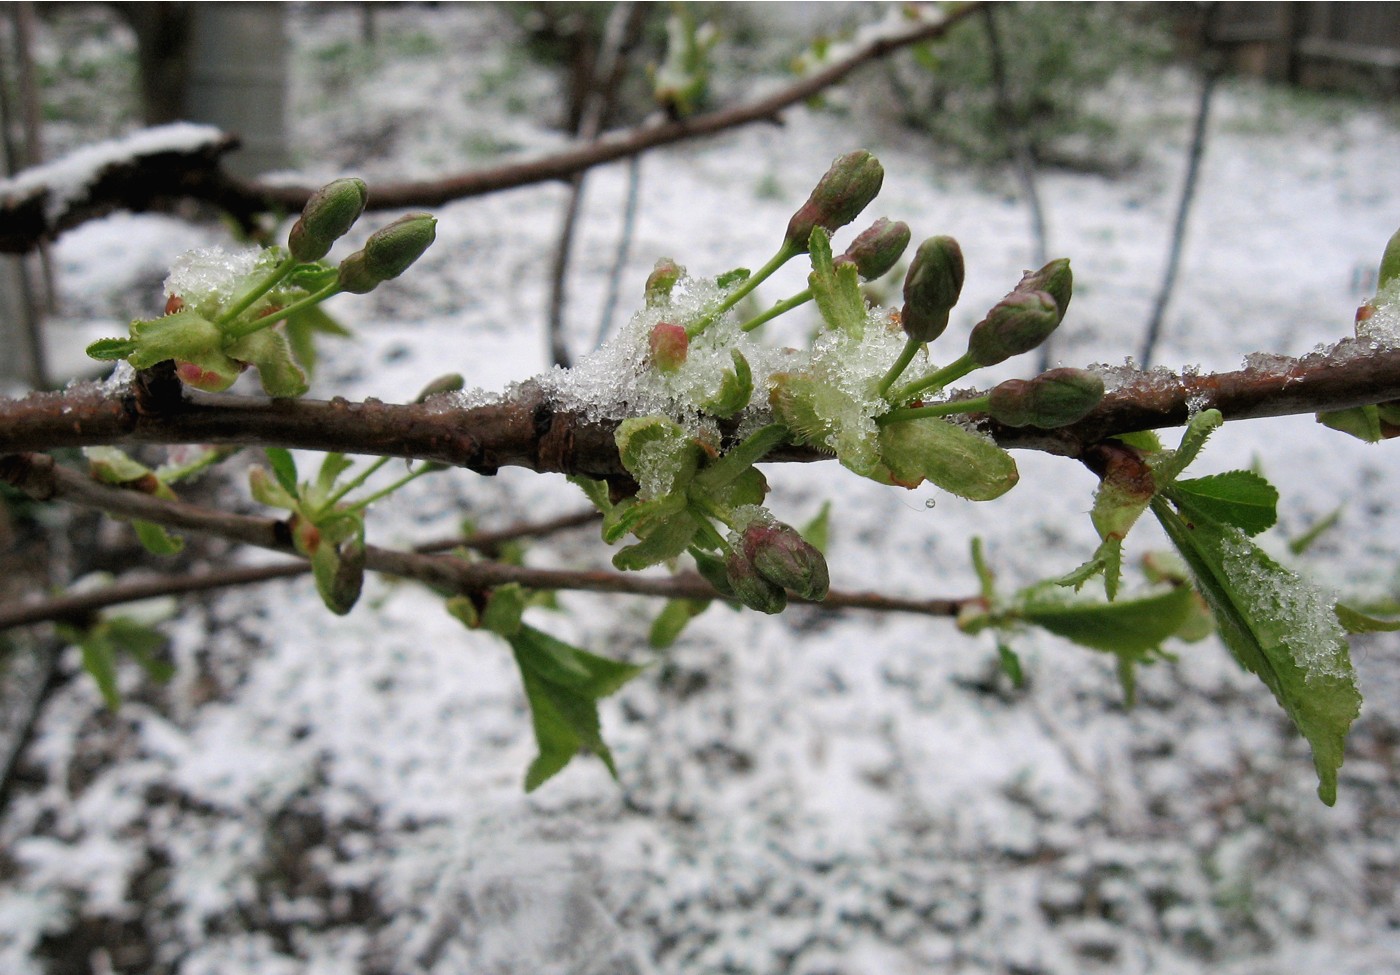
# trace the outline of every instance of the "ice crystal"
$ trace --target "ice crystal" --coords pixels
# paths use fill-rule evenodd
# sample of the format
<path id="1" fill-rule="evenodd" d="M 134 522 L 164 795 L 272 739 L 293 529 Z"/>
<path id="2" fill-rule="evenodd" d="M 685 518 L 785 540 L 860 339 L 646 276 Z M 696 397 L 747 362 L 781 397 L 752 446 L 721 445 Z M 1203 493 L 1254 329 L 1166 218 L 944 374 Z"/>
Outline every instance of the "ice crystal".
<path id="1" fill-rule="evenodd" d="M 275 254 L 256 247 L 232 251 L 215 246 L 193 250 L 179 256 L 172 262 L 171 271 L 164 284 L 166 294 L 181 297 L 187 305 L 207 317 L 215 317 L 220 308 L 232 299 L 247 277 L 255 271 L 269 269 L 276 258 Z"/>
<path id="2" fill-rule="evenodd" d="M 1369 348 L 1374 350 L 1395 348 L 1400 345 L 1400 280 L 1389 284 L 1379 292 L 1371 303 L 1370 315 L 1356 323 L 1356 336 L 1362 343 L 1369 343 Z"/>
<path id="3" fill-rule="evenodd" d="M 1345 634 L 1333 610 L 1335 598 L 1314 586 L 1306 585 L 1293 573 L 1283 569 L 1288 584 L 1282 584 L 1278 576 L 1261 570 L 1256 549 L 1241 537 L 1227 537 L 1222 544 L 1223 569 L 1231 584 L 1253 605 L 1268 608 L 1268 615 L 1280 640 L 1309 681 L 1319 678 L 1347 678 L 1346 657 L 1336 653 L 1336 647 L 1345 644 Z"/>

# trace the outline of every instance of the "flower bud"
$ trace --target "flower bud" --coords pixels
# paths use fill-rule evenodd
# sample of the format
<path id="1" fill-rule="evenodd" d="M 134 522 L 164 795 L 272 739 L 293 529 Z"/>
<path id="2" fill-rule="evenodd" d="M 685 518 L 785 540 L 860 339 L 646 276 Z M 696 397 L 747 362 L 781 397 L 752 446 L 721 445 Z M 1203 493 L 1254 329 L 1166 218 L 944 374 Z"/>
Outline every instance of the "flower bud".
<path id="1" fill-rule="evenodd" d="M 672 290 L 684 272 L 683 268 L 669 258 L 662 258 L 657 261 L 645 284 L 645 303 L 648 308 L 655 307 L 669 300 Z"/>
<path id="2" fill-rule="evenodd" d="M 856 237 L 844 253 L 835 259 L 834 264 L 853 263 L 861 278 L 868 281 L 878 278 L 892 269 L 908 245 L 911 235 L 909 227 L 903 222 L 892 222 L 885 218 L 880 218 L 869 228 Z"/>
<path id="3" fill-rule="evenodd" d="M 673 323 L 661 322 L 653 327 L 647 339 L 650 353 L 649 360 L 652 365 L 661 372 L 675 372 L 686 361 L 688 350 L 688 336 L 684 327 Z"/>
<path id="4" fill-rule="evenodd" d="M 975 326 L 969 338 L 968 355 L 978 366 L 989 366 L 1036 348 L 1053 332 L 1060 320 L 1059 311 L 1054 299 L 1050 294 L 1040 291 L 1022 292 L 1014 291 L 990 309 L 986 318 Z"/>
<path id="5" fill-rule="evenodd" d="M 853 221 L 878 193 L 882 184 L 884 171 L 877 159 L 867 151 L 859 150 L 839 157 L 815 187 L 808 199 L 791 218 L 784 240 L 784 247 L 799 253 L 807 252 L 812 231 L 818 225 L 831 232 Z"/>
<path id="6" fill-rule="evenodd" d="M 964 261 L 959 245 L 951 236 L 938 236 L 925 240 L 919 247 L 907 273 L 903 289 L 904 303 L 901 312 L 901 324 L 907 335 L 918 341 L 929 342 L 939 337 L 947 327 L 950 310 L 958 301 L 964 278 Z"/>
<path id="7" fill-rule="evenodd" d="M 1102 400 L 1105 386 L 1100 375 L 1080 369 L 1063 368 L 1048 371 L 1028 381 L 1010 380 L 993 388 L 989 395 L 988 413 L 995 419 L 1009 426 L 1032 426 L 1048 429 L 1069 425 L 1083 418 Z"/>
<path id="8" fill-rule="evenodd" d="M 1062 258 L 1050 262 L 1037 271 L 1025 273 L 1013 291 L 1022 292 L 1042 291 L 1051 295 L 1055 302 L 1062 320 L 1071 300 L 1073 281 L 1069 260 Z"/>
<path id="9" fill-rule="evenodd" d="M 787 597 L 783 588 L 761 575 L 742 552 L 735 551 L 730 553 L 725 562 L 726 579 L 736 598 L 744 605 L 752 609 L 769 614 L 778 614 L 786 608 Z"/>
<path id="10" fill-rule="evenodd" d="M 419 213 L 404 216 L 372 234 L 363 248 L 346 258 L 340 265 L 339 287 L 342 291 L 359 294 L 367 293 L 383 282 L 399 276 L 421 256 L 435 239 L 436 220 L 432 216 Z"/>
<path id="11" fill-rule="evenodd" d="M 367 187 L 363 180 L 356 178 L 346 178 L 333 181 L 315 192 L 307 202 L 300 217 L 290 231 L 288 244 L 291 255 L 299 262 L 318 261 L 328 253 L 333 243 L 347 232 L 363 212 L 367 201 Z"/>
<path id="12" fill-rule="evenodd" d="M 753 522 L 741 533 L 743 554 L 761 576 L 773 584 L 792 591 L 803 599 L 819 600 L 825 597 L 829 588 L 829 571 L 823 555 L 790 526 L 779 522 Z"/>

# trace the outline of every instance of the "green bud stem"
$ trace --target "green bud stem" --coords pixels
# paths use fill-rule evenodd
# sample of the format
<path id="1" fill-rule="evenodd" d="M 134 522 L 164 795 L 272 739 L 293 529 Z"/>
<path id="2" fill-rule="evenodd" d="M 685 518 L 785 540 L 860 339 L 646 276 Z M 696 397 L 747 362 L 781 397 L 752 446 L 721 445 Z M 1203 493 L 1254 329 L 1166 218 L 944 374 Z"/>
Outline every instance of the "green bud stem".
<path id="1" fill-rule="evenodd" d="M 792 244 L 785 244 L 766 264 L 737 287 L 715 308 L 698 319 L 686 326 L 687 337 L 693 339 L 705 330 L 721 315 L 739 302 L 788 261 L 806 251 Z"/>
<path id="2" fill-rule="evenodd" d="M 319 515 L 331 509 L 352 491 L 356 489 L 367 481 L 371 476 L 388 463 L 391 458 L 386 456 L 378 459 L 345 484 L 325 501 L 322 508 L 315 514 Z"/>
<path id="3" fill-rule="evenodd" d="M 882 426 L 929 417 L 943 417 L 964 413 L 985 412 L 989 405 L 989 395 L 985 394 L 974 398 L 914 407 L 904 407 L 895 409 L 875 418 L 876 425 Z"/>
<path id="4" fill-rule="evenodd" d="M 734 512 L 717 501 L 705 491 L 690 491 L 688 495 L 688 501 L 691 506 L 697 508 L 705 514 L 717 520 L 732 529 L 736 528 Z M 707 524 L 704 519 L 700 519 L 702 523 Z"/>
<path id="5" fill-rule="evenodd" d="M 228 338 L 240 338 L 268 328 L 291 315 L 305 308 L 313 306 L 339 293 L 341 289 L 337 280 L 318 291 L 294 302 L 273 314 L 258 318 L 229 323 L 220 327 Z"/>
<path id="6" fill-rule="evenodd" d="M 727 550 L 727 544 L 724 538 L 706 518 L 697 519 L 699 526 L 697 533 L 697 538 L 701 539 L 712 549 L 723 552 Z"/>
<path id="7" fill-rule="evenodd" d="M 767 322 L 812 300 L 813 294 L 810 287 L 776 304 L 769 309 L 746 322 L 741 326 L 741 330 L 745 332 L 753 331 Z"/>
<path id="8" fill-rule="evenodd" d="M 237 331 L 232 327 L 235 319 L 276 286 L 300 263 L 290 256 L 281 262 L 261 281 L 250 290 L 241 295 L 233 304 L 223 311 L 214 324 L 227 334 L 238 336 L 249 334 L 264 326 L 245 331 Z"/>
<path id="9" fill-rule="evenodd" d="M 925 342 L 912 336 L 908 336 L 900 354 L 885 375 L 878 384 L 877 391 L 881 396 L 885 395 L 893 384 L 902 375 Z"/>
<path id="10" fill-rule="evenodd" d="M 410 472 L 384 488 L 348 506 L 346 510 L 354 512 L 361 512 L 377 501 L 390 495 L 423 475 L 443 469 L 442 465 L 426 463 Z"/>
<path id="11" fill-rule="evenodd" d="M 981 367 L 967 352 L 960 358 L 924 377 L 903 387 L 886 397 L 891 403 L 904 403 L 923 392 L 936 392 Z"/>

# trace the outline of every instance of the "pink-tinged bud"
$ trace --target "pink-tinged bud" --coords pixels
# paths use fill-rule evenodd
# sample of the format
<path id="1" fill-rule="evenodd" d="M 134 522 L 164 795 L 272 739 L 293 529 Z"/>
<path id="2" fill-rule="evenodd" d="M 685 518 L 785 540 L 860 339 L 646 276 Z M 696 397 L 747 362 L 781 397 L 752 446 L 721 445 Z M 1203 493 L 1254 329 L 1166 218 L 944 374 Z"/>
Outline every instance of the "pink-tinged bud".
<path id="1" fill-rule="evenodd" d="M 169 295 L 165 307 L 165 314 L 172 314 L 181 310 L 185 307 L 184 299 L 177 295 Z"/>
<path id="2" fill-rule="evenodd" d="M 1062 258 L 1050 262 L 1037 271 L 1025 273 L 1013 291 L 1028 292 L 1040 291 L 1048 293 L 1055 301 L 1061 321 L 1066 313 L 1072 296 L 1073 278 L 1069 260 Z"/>
<path id="3" fill-rule="evenodd" d="M 994 419 L 1010 426 L 1033 426 L 1050 429 L 1068 425 L 1081 419 L 1096 407 L 1104 395 L 1104 384 L 1100 375 L 1080 369 L 1064 368 L 1048 371 L 1028 381 L 1010 380 L 990 390 L 988 412 Z"/>
<path id="4" fill-rule="evenodd" d="M 1013 292 L 992 308 L 985 319 L 975 326 L 969 338 L 968 355 L 978 366 L 989 366 L 1036 348 L 1054 331 L 1060 320 L 1059 311 L 1054 298 L 1045 291 Z"/>
<path id="5" fill-rule="evenodd" d="M 669 300 L 672 291 L 685 270 L 671 259 L 663 258 L 657 261 L 645 284 L 645 303 L 648 308 L 655 307 Z"/>
<path id="6" fill-rule="evenodd" d="M 680 368 L 686 360 L 688 352 L 688 336 L 684 327 L 673 323 L 661 322 L 654 326 L 648 338 L 649 360 L 652 366 L 662 372 L 673 372 Z"/>
<path id="7" fill-rule="evenodd" d="M 781 613 L 786 607 L 787 597 L 783 588 L 759 573 L 743 552 L 730 552 L 725 562 L 726 580 L 735 597 L 744 605 L 752 609 L 769 614 Z"/>
<path id="8" fill-rule="evenodd" d="M 877 195 L 882 185 L 884 171 L 877 159 L 869 151 L 859 150 L 839 157 L 819 182 L 808 199 L 790 220 L 784 240 L 784 247 L 799 253 L 807 252 L 812 231 L 818 226 L 833 231 L 852 222 Z"/>
<path id="9" fill-rule="evenodd" d="M 823 555 L 790 526 L 777 522 L 756 522 L 749 525 L 742 534 L 743 553 L 759 574 L 775 585 L 790 590 L 803 599 L 819 600 L 825 597 L 829 589 L 829 571 Z"/>
<path id="10" fill-rule="evenodd" d="M 844 253 L 835 259 L 835 265 L 849 263 L 854 264 L 860 277 L 867 281 L 877 279 L 892 269 L 904 252 L 911 238 L 911 231 L 903 221 L 892 222 L 886 218 L 880 218 L 869 228 L 856 237 Z"/>
<path id="11" fill-rule="evenodd" d="M 322 538 L 318 527 L 298 514 L 293 514 L 290 520 L 290 527 L 294 545 L 298 552 L 308 557 L 314 556 L 320 546 Z"/>
<path id="12" fill-rule="evenodd" d="M 900 323 L 906 334 L 916 341 L 929 342 L 939 337 L 947 327 L 951 310 L 959 299 L 965 272 L 962 251 L 954 238 L 947 236 L 938 236 L 925 240 L 919 247 L 907 272 L 903 289 L 904 303 L 900 315 Z"/>
<path id="13" fill-rule="evenodd" d="M 356 178 L 346 178 L 333 181 L 315 192 L 308 201 L 289 235 L 289 251 L 296 260 L 304 262 L 318 261 L 328 253 L 333 243 L 347 232 L 363 212 L 367 201 L 367 187 L 363 180 Z"/>

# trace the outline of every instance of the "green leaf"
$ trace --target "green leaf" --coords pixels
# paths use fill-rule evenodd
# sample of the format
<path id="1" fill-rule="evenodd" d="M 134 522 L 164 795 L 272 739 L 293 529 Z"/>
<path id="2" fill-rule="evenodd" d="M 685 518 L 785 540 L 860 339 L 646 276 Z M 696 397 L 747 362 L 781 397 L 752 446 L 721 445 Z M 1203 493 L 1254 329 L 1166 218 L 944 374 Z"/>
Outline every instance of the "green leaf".
<path id="1" fill-rule="evenodd" d="M 299 504 L 298 498 L 279 483 L 262 466 L 254 466 L 249 469 L 249 479 L 250 491 L 254 499 L 263 505 L 294 511 L 298 510 Z"/>
<path id="2" fill-rule="evenodd" d="M 84 636 L 79 643 L 84 668 L 95 681 L 108 709 L 114 711 L 120 709 L 121 697 L 117 684 L 115 651 L 104 631 L 94 629 Z"/>
<path id="3" fill-rule="evenodd" d="M 1339 521 L 1345 505 L 1336 508 L 1320 519 L 1308 530 L 1288 543 L 1289 552 L 1295 556 L 1303 555 L 1321 536 L 1334 527 Z"/>
<path id="4" fill-rule="evenodd" d="M 1319 780 L 1318 795 L 1327 806 L 1336 803 L 1337 773 L 1343 761 L 1344 738 L 1361 705 L 1345 636 L 1328 597 L 1273 561 L 1237 528 L 1201 519 L 1190 524 L 1158 498 L 1151 507 L 1186 563 L 1199 589 L 1212 609 L 1222 639 L 1242 666 L 1262 679 L 1311 746 Z"/>
<path id="5" fill-rule="evenodd" d="M 1176 451 L 1163 451 L 1149 458 L 1156 484 L 1161 489 L 1174 481 L 1197 457 L 1211 434 L 1223 424 L 1223 415 L 1217 409 L 1208 409 L 1198 413 L 1189 421 L 1180 445 Z"/>
<path id="6" fill-rule="evenodd" d="M 526 592 L 520 585 L 512 583 L 492 589 L 480 620 L 480 626 L 504 637 L 510 637 L 518 633 L 522 625 L 522 616 L 528 600 Z"/>
<path id="7" fill-rule="evenodd" d="M 88 461 L 90 475 L 102 483 L 113 485 L 123 485 L 138 481 L 153 474 L 150 468 L 128 456 L 125 452 L 117 448 L 108 446 L 94 446 L 84 448 L 84 455 Z"/>
<path id="8" fill-rule="evenodd" d="M 634 571 L 653 566 L 677 557 L 689 547 L 699 528 L 696 518 L 687 511 L 650 526 L 644 537 L 637 543 L 624 547 L 613 556 L 612 563 L 618 569 L 624 571 Z"/>
<path id="9" fill-rule="evenodd" d="M 362 521 L 359 532 L 348 538 L 335 538 L 345 530 L 339 522 L 327 527 L 319 521 L 316 527 L 323 533 L 320 541 L 310 558 L 313 575 L 318 592 L 327 608 L 337 615 L 347 615 L 358 600 L 362 590 L 365 570 L 365 550 Z"/>
<path id="10" fill-rule="evenodd" d="M 1019 657 L 1010 646 L 999 640 L 996 645 L 999 666 L 1012 682 L 1015 688 L 1020 689 L 1024 687 L 1025 683 L 1024 672 Z"/>
<path id="11" fill-rule="evenodd" d="M 269 327 L 244 336 L 229 344 L 224 351 L 233 359 L 253 365 L 258 369 L 259 379 L 265 393 L 274 398 L 292 398 L 304 395 L 309 389 L 306 375 L 293 356 L 287 340 L 281 332 Z"/>
<path id="12" fill-rule="evenodd" d="M 667 601 L 651 625 L 648 636 L 648 642 L 654 649 L 664 649 L 673 645 L 691 619 L 703 612 L 710 604 L 710 600 L 673 599 Z"/>
<path id="13" fill-rule="evenodd" d="M 114 338 L 104 338 L 91 343 L 85 350 L 89 357 L 97 360 L 108 361 L 124 359 L 137 349 L 137 343 L 130 339 Z"/>
<path id="14" fill-rule="evenodd" d="M 637 480 L 641 488 L 640 497 L 653 498 L 674 492 L 688 484 L 699 464 L 700 450 L 680 426 L 666 417 L 653 415 L 626 419 L 616 428 L 615 439 L 623 465 Z"/>
<path id="15" fill-rule="evenodd" d="M 174 675 L 174 666 L 158 656 L 166 644 L 166 640 L 159 630 L 123 616 L 115 616 L 98 625 L 104 628 L 113 648 L 132 657 L 152 679 L 161 682 L 167 681 Z"/>
<path id="16" fill-rule="evenodd" d="M 726 290 L 744 282 L 749 278 L 751 273 L 748 268 L 739 267 L 720 274 L 715 278 L 717 287 L 722 290 Z"/>
<path id="17" fill-rule="evenodd" d="M 131 524 L 142 546 L 151 554 L 163 556 L 177 554 L 183 549 L 184 542 L 180 537 L 171 535 L 162 525 L 134 519 Z"/>
<path id="18" fill-rule="evenodd" d="M 743 505 L 761 505 L 768 492 L 767 480 L 761 471 L 751 466 L 736 478 L 722 486 L 707 491 L 692 487 L 692 491 L 698 491 L 702 494 L 707 494 L 722 505 L 730 509 Z"/>
<path id="19" fill-rule="evenodd" d="M 1343 604 L 1336 603 L 1334 610 L 1339 622 L 1348 633 L 1355 634 L 1381 632 L 1392 632 L 1400 630 L 1400 620 L 1386 620 L 1375 617 Z"/>
<path id="20" fill-rule="evenodd" d="M 1265 478 L 1251 471 L 1236 470 L 1200 478 L 1174 481 L 1165 493 L 1188 517 L 1201 517 L 1236 527 L 1252 537 L 1276 524 L 1278 492 Z"/>
<path id="21" fill-rule="evenodd" d="M 1316 417 L 1319 423 L 1369 443 L 1375 443 L 1384 439 L 1378 407 L 1373 404 L 1343 410 L 1318 413 Z"/>
<path id="22" fill-rule="evenodd" d="M 830 513 L 831 505 L 830 501 L 824 501 L 817 515 L 799 529 L 799 534 L 810 544 L 825 555 L 828 548 L 830 536 Z"/>
<path id="23" fill-rule="evenodd" d="M 264 450 L 277 482 L 288 495 L 295 497 L 299 492 L 295 459 L 288 449 L 277 447 L 268 447 Z"/>
<path id="24" fill-rule="evenodd" d="M 723 374 L 719 391 L 713 396 L 701 403 L 701 408 L 712 415 L 722 419 L 727 419 L 737 414 L 747 406 L 751 400 L 754 388 L 751 369 L 746 359 L 738 349 L 730 349 L 731 357 L 735 367 L 733 371 L 726 370 Z"/>
<path id="25" fill-rule="evenodd" d="M 336 492 L 336 483 L 340 476 L 354 464 L 353 460 L 343 453 L 337 452 L 331 452 L 326 454 L 317 473 L 316 488 L 319 500 L 327 499 Z"/>
<path id="26" fill-rule="evenodd" d="M 314 338 L 318 334 L 340 337 L 350 337 L 353 333 L 340 324 L 319 305 L 312 305 L 303 308 L 286 317 L 284 326 L 288 342 L 297 360 L 308 373 L 314 373 L 318 360 Z"/>
<path id="27" fill-rule="evenodd" d="M 829 327 L 859 339 L 863 336 L 867 311 L 860 285 L 858 271 L 853 263 L 844 263 L 838 267 L 834 265 L 830 242 L 830 233 L 818 225 L 812 231 L 809 251 L 813 269 L 808 278 L 809 287 L 823 318 Z"/>
<path id="28" fill-rule="evenodd" d="M 742 475 L 774 448 L 786 441 L 788 434 L 787 428 L 780 424 L 768 424 L 752 433 L 722 457 L 705 467 L 695 478 L 696 484 L 703 488 L 711 489 L 727 484 Z"/>
<path id="29" fill-rule="evenodd" d="M 524 626 L 508 638 L 521 673 L 539 751 L 526 774 L 525 789 L 529 793 L 563 769 L 581 751 L 587 750 L 598 756 L 616 779 L 616 768 L 610 751 L 602 738 L 596 700 L 611 694 L 641 671 L 640 667 L 596 656 L 552 637 L 529 626 Z"/>
<path id="30" fill-rule="evenodd" d="M 927 418 L 890 424 L 880 428 L 878 444 L 881 458 L 889 470 L 893 482 L 913 488 L 925 479 L 952 494 L 975 501 L 995 499 L 1010 490 L 1020 477 L 1011 455 L 987 438 L 939 418 Z"/>
<path id="31" fill-rule="evenodd" d="M 605 481 L 597 480 L 584 477 L 571 475 L 567 479 L 579 487 L 600 512 L 607 513 L 612 510 L 613 506 L 610 497 L 610 489 Z"/>
<path id="32" fill-rule="evenodd" d="M 1104 602 L 1071 601 L 1051 597 L 1055 590 L 1042 586 L 1028 591 L 1016 611 L 1026 621 L 1079 644 L 1096 650 L 1139 657 L 1175 634 L 1193 618 L 1193 596 L 1192 589 L 1184 585 L 1142 597 Z"/>

